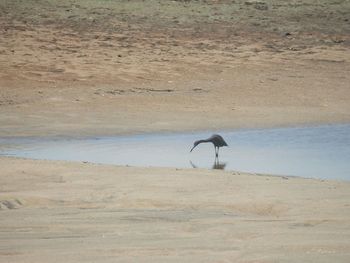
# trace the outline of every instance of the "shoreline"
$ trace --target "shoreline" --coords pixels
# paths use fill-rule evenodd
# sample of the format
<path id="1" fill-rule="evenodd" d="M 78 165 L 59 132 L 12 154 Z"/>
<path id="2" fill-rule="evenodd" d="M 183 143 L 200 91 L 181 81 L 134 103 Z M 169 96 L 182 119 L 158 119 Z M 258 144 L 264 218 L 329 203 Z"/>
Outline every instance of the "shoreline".
<path id="1" fill-rule="evenodd" d="M 323 180 L 350 181 L 346 176 L 347 172 L 346 157 L 350 153 L 341 144 L 323 143 L 334 139 L 348 141 L 349 137 L 344 135 L 350 129 L 350 124 L 315 125 L 251 129 L 223 130 L 221 134 L 231 143 L 232 148 L 225 152 L 221 160 L 225 167 L 225 171 L 286 177 L 294 177 Z M 90 163 L 104 165 L 129 166 L 142 168 L 157 167 L 185 169 L 191 169 L 188 160 L 194 160 L 203 169 L 212 169 L 212 160 L 205 155 L 185 156 L 187 146 L 197 139 L 210 135 L 210 133 L 203 131 L 199 132 L 184 132 L 154 133 L 131 135 L 75 137 L 70 136 L 42 137 L 22 137 L 0 138 L 0 150 L 3 156 L 21 158 L 29 160 L 57 160 Z M 157 152 L 157 148 L 167 151 L 169 159 L 165 161 L 157 155 L 147 160 L 147 151 L 153 151 Z M 328 161 L 327 155 L 315 154 L 323 152 L 335 155 L 338 150 L 337 157 L 338 162 Z M 65 150 L 72 147 L 80 153 L 81 148 L 89 150 L 89 154 L 75 154 Z M 297 153 L 319 164 L 315 166 L 295 156 Z M 260 157 L 261 148 L 268 152 L 270 157 Z M 253 139 L 258 146 L 254 147 L 247 142 Z M 175 152 L 167 149 L 175 146 L 179 148 Z M 282 160 L 279 156 L 282 148 L 284 153 Z M 115 159 L 108 157 L 115 154 L 120 157 Z M 250 152 L 250 157 L 245 156 L 248 148 Z M 316 144 L 307 144 L 310 139 Z M 136 160 L 146 158 L 147 162 Z M 198 168 L 193 163 L 192 168 Z M 155 143 L 157 147 L 151 147 Z M 147 146 L 146 150 L 140 150 Z M 65 153 L 69 156 L 65 159 Z M 106 156 L 102 159 L 101 154 Z M 267 140 L 272 141 L 266 144 Z M 103 150 L 99 148 L 103 145 Z M 294 143 L 285 143 L 289 141 Z"/>
<path id="2" fill-rule="evenodd" d="M 305 180 L 309 180 L 328 183 L 326 182 L 343 183 L 350 184 L 350 180 L 334 179 L 327 179 L 311 177 L 306 177 L 294 175 L 272 174 L 266 173 L 252 172 L 248 172 L 236 170 L 217 169 L 205 168 L 192 168 L 190 167 L 186 168 L 158 166 L 144 166 L 128 165 L 110 164 L 94 162 L 86 161 L 59 160 L 41 159 L 37 159 L 22 157 L 14 156 L 0 155 L 0 159 L 4 160 L 8 159 L 9 160 L 27 161 L 40 162 L 55 163 L 65 165 L 63 164 L 68 164 L 100 166 L 122 168 L 131 168 L 141 170 L 145 169 L 146 170 L 164 170 L 189 171 L 194 170 L 200 172 L 206 172 L 211 171 L 214 173 L 221 173 L 230 174 L 233 176 L 237 175 L 241 175 L 257 177 L 267 177 L 278 178 L 287 180 L 292 179 Z"/>

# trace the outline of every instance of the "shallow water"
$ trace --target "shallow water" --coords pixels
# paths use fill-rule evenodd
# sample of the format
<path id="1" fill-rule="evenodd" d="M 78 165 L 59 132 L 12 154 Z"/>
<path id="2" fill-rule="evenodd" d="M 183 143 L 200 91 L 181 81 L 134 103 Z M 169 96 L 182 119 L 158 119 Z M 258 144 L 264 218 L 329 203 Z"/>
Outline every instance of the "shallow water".
<path id="1" fill-rule="evenodd" d="M 215 157 L 213 144 L 200 144 L 191 154 L 189 151 L 195 140 L 209 137 L 211 133 L 156 134 L 112 137 L 103 137 L 76 139 L 58 138 L 54 139 L 26 138 L 0 139 L 0 154 L 21 157 L 36 159 L 82 161 L 107 164 L 116 164 L 121 165 L 188 168 L 193 167 L 222 169 L 255 173 L 262 173 L 313 178 L 350 180 L 350 125 L 328 125 L 330 126 L 244 130 L 240 130 L 220 133 L 225 139 L 229 146 L 220 148 L 219 161 Z"/>

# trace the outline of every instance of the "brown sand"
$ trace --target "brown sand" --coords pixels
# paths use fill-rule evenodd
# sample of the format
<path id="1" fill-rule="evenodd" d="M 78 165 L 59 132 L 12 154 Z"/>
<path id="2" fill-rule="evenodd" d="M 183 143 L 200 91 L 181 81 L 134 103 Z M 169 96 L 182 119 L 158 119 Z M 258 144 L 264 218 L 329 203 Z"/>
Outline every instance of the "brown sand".
<path id="1" fill-rule="evenodd" d="M 345 123 L 350 121 L 350 42 L 349 1 L 308 0 L 304 1 L 155 1 L 84 1 L 0 0 L 0 136 L 67 136 L 106 135 L 170 131 L 217 130 L 229 128 L 278 126 L 327 123 Z M 37 161 L 0 157 L 0 262 L 269 262 L 350 262 L 350 183 L 339 182 L 252 175 L 220 171 L 121 167 L 63 162 Z"/>
<path id="2" fill-rule="evenodd" d="M 111 1 L 103 4 L 98 1 L 67 1 L 53 2 L 29 0 L 25 2 L 14 1 L 0 6 L 1 37 L 0 42 L 0 136 L 35 135 L 72 135 L 115 134 L 139 132 L 210 129 L 346 122 L 350 122 L 350 22 L 346 10 L 350 10 L 349 2 L 329 4 L 313 0 L 293 6 L 284 1 L 267 3 L 268 11 L 258 4 L 248 4 L 244 1 L 238 1 L 234 4 L 224 1 L 192 2 L 184 3 L 173 1 L 127 1 L 122 4 Z M 322 18 L 327 12 L 332 13 L 326 18 Z M 156 10 L 162 10 L 163 16 L 159 15 Z"/>
<path id="3" fill-rule="evenodd" d="M 82 135 L 136 133 L 158 131 L 186 131 L 205 129 L 211 130 L 244 127 L 257 127 L 328 123 L 350 122 L 350 73 L 350 54 L 346 63 L 324 63 L 307 62 L 299 64 L 294 61 L 275 63 L 266 61 L 260 63 L 239 64 L 231 68 L 226 68 L 216 74 L 212 67 L 208 67 L 208 76 L 201 73 L 192 77 L 184 73 L 179 80 L 172 76 L 169 80 L 141 82 L 137 84 L 130 84 L 73 86 L 54 88 L 49 85 L 32 86 L 29 81 L 14 87 L 5 85 L 2 91 L 3 97 L 11 103 L 1 105 L 0 124 L 0 136 L 41 135 Z"/>

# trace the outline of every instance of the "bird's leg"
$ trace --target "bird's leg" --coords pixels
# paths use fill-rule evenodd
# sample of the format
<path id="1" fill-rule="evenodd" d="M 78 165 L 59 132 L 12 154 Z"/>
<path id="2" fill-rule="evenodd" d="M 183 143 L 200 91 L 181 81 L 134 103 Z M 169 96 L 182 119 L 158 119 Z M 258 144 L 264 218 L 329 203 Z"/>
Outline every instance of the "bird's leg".
<path id="1" fill-rule="evenodd" d="M 220 147 L 215 147 L 216 158 L 217 156 L 218 158 L 219 148 Z"/>

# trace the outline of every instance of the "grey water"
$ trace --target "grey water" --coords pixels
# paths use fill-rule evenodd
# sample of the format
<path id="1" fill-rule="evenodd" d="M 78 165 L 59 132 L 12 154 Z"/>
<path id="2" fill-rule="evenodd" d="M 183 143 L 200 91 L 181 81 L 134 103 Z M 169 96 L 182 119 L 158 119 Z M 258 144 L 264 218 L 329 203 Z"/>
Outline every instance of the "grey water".
<path id="1" fill-rule="evenodd" d="M 0 155 L 20 157 L 35 159 L 79 161 L 96 163 L 150 167 L 198 168 L 221 169 L 253 173 L 325 179 L 350 180 L 350 124 L 344 125 L 328 125 L 313 127 L 307 127 L 241 130 L 219 132 L 224 138 L 230 147 L 220 148 L 219 159 L 215 158 L 214 146 L 210 143 L 201 144 L 191 153 L 189 152 L 195 140 L 210 137 L 211 132 L 189 133 L 152 134 L 109 137 L 78 138 L 0 138 Z"/>

